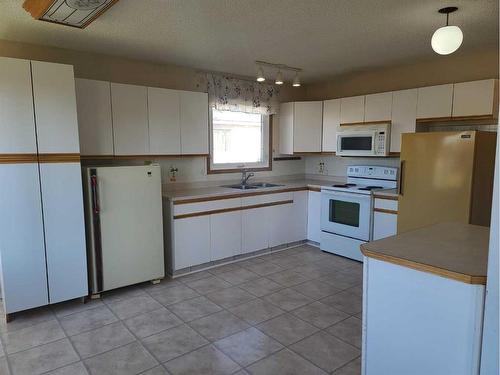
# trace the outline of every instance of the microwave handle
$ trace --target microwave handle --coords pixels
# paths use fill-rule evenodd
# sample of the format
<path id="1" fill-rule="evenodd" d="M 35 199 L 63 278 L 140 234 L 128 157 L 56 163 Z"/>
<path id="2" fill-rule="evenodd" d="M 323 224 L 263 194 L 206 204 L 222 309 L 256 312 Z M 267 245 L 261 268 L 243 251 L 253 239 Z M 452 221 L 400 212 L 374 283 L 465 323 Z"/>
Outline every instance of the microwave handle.
<path id="1" fill-rule="evenodd" d="M 403 188 L 404 182 L 405 163 L 404 159 L 400 161 L 399 180 L 399 189 L 398 194 L 402 196 L 404 195 L 404 186 Z"/>

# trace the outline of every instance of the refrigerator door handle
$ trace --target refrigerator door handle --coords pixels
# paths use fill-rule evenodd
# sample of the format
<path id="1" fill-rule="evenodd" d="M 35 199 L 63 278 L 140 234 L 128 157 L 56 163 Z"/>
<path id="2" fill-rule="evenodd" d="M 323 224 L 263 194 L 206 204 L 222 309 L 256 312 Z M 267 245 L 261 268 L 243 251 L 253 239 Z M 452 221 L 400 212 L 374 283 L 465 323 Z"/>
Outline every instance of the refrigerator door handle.
<path id="1" fill-rule="evenodd" d="M 92 209 L 94 214 L 98 215 L 100 211 L 99 202 L 98 191 L 97 180 L 97 176 L 92 174 L 91 179 L 92 201 Z"/>
<path id="2" fill-rule="evenodd" d="M 398 194 L 402 196 L 404 195 L 404 187 L 403 189 L 404 181 L 405 163 L 404 159 L 400 161 L 399 180 L 399 190 Z"/>

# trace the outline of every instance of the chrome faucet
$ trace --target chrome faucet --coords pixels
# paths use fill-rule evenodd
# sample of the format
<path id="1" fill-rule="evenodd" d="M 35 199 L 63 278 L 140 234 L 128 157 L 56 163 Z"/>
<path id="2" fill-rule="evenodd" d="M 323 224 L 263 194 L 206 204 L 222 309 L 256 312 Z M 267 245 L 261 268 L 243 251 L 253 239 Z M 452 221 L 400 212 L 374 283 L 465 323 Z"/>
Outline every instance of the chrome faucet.
<path id="1" fill-rule="evenodd" d="M 241 171 L 242 175 L 241 180 L 241 185 L 246 185 L 248 180 L 252 177 L 254 176 L 254 174 L 253 172 L 247 173 L 249 172 L 245 169 L 242 169 Z"/>

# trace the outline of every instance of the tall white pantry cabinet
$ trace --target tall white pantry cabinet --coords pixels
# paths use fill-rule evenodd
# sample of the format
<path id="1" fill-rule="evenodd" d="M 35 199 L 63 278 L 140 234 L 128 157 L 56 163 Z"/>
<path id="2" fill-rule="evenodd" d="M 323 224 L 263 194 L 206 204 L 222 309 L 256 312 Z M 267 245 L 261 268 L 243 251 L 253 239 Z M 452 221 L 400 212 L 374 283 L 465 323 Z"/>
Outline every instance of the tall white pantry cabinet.
<path id="1" fill-rule="evenodd" d="M 4 308 L 6 314 L 88 295 L 85 235 L 78 132 L 73 66 L 67 65 L 0 57 L 0 182 L 0 278 Z"/>

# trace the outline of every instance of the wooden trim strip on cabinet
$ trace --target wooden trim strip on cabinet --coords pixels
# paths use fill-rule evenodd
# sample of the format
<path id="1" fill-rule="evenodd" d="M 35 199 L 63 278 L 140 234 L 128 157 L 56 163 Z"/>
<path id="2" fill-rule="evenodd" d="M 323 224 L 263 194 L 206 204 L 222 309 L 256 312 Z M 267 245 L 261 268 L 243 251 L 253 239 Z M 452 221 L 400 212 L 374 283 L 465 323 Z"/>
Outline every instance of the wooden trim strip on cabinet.
<path id="1" fill-rule="evenodd" d="M 376 212 L 391 214 L 393 214 L 397 215 L 398 213 L 398 211 L 394 210 L 379 208 L 374 208 L 373 211 Z"/>
<path id="2" fill-rule="evenodd" d="M 317 192 L 321 192 L 321 188 L 319 187 L 308 187 L 308 189 L 306 190 Z"/>
<path id="3" fill-rule="evenodd" d="M 53 154 L 40 154 L 38 155 L 38 159 L 40 163 L 63 163 L 80 162 L 80 154 L 76 153 L 55 153 Z"/>
<path id="4" fill-rule="evenodd" d="M 380 195 L 375 193 L 373 196 L 376 199 L 380 199 L 389 200 L 398 201 L 398 196 Z"/>
<path id="5" fill-rule="evenodd" d="M 219 209 L 207 211 L 191 213 L 187 214 L 176 215 L 172 218 L 177 219 L 181 219 L 216 214 L 246 210 L 274 206 L 287 204 L 291 204 L 295 201 L 291 200 L 286 200 L 284 201 L 279 201 L 267 203 L 252 205 L 238 207 Z"/>
<path id="6" fill-rule="evenodd" d="M 34 154 L 27 153 L 23 154 L 0 154 L 0 164 L 11 164 L 32 163 L 37 163 L 38 161 L 38 156 L 35 152 Z"/>
<path id="7" fill-rule="evenodd" d="M 371 258 L 402 266 L 424 272 L 433 274 L 450 279 L 460 281 L 469 284 L 476 284 L 485 285 L 487 280 L 486 276 L 482 276 L 468 275 L 429 265 L 405 259 L 384 254 L 377 253 L 367 250 L 361 244 L 361 250 L 364 255 Z"/>
<path id="8" fill-rule="evenodd" d="M 484 124 L 496 124 L 498 119 L 494 115 L 490 114 L 486 114 L 484 115 L 458 116 L 452 117 L 446 117 L 424 118 L 417 118 L 416 121 L 417 124 L 422 123 L 445 123 L 454 124 L 459 122 L 468 121 L 480 121 Z"/>
<path id="9" fill-rule="evenodd" d="M 205 197 L 181 199 L 173 201 L 173 205 L 180 205 L 185 204 L 205 202 L 219 200 L 238 198 L 265 195 L 281 193 L 300 191 L 305 191 L 309 189 L 306 187 L 298 187 L 296 188 L 287 188 L 269 191 L 263 191 L 247 193 L 239 193 Z"/>
<path id="10" fill-rule="evenodd" d="M 172 158 L 195 157 L 207 157 L 207 154 L 149 154 L 145 155 L 81 155 L 81 159 L 86 160 L 117 160 L 138 159 L 143 159 L 168 158 Z"/>

